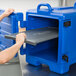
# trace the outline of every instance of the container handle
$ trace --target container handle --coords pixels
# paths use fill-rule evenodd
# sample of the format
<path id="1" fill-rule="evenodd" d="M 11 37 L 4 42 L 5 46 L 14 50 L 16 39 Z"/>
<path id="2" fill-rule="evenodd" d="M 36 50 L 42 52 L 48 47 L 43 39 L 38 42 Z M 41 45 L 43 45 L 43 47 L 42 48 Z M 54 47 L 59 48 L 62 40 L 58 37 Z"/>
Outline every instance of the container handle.
<path id="1" fill-rule="evenodd" d="M 40 12 L 47 12 L 45 11 L 41 11 L 40 8 L 41 6 L 45 6 L 49 8 L 48 9 L 47 13 L 50 13 L 52 10 L 52 6 L 51 8 L 50 4 L 46 3 L 47 4 L 43 3 L 45 4 L 39 4 L 37 8 L 37 12 L 40 13 L 38 12 L 42 13 Z"/>
<path id="2" fill-rule="evenodd" d="M 75 1 L 74 7 L 76 10 L 76 3 Z"/>

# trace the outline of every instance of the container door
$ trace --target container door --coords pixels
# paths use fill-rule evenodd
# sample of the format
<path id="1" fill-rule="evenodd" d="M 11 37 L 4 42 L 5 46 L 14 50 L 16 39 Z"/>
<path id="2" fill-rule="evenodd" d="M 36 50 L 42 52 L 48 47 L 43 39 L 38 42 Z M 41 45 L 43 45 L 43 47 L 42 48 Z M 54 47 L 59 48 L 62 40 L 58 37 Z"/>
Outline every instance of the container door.
<path id="1" fill-rule="evenodd" d="M 18 30 L 17 24 L 18 26 L 16 18 L 15 13 L 14 13 L 12 14 L 8 17 L 6 17 L 1 21 L 0 22 L 0 49 L 3 50 L 10 47 L 14 44 L 14 41 L 13 40 L 9 40 L 4 37 L 6 35 L 13 34 L 11 33 L 16 33 Z M 2 14 L 4 11 L 5 10 L 0 10 L 0 14 Z M 7 43 L 8 43 L 8 44 L 7 45 Z"/>

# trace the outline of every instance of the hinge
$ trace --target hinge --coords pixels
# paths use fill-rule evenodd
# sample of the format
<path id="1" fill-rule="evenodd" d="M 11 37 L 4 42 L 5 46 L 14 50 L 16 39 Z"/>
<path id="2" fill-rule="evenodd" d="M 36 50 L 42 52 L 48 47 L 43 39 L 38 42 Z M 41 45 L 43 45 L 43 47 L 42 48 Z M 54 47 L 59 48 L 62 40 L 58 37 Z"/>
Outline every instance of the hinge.
<path id="1" fill-rule="evenodd" d="M 22 28 L 28 27 L 27 26 L 28 21 L 21 21 L 20 26 Z"/>
<path id="2" fill-rule="evenodd" d="M 17 13 L 16 15 L 17 17 L 16 18 L 18 22 L 18 27 L 24 28 L 25 26 L 26 28 L 27 22 L 28 21 L 23 21 L 23 13 Z"/>
<path id="3" fill-rule="evenodd" d="M 16 16 L 17 21 L 23 21 L 23 13 L 17 13 Z"/>
<path id="4" fill-rule="evenodd" d="M 23 13 L 17 13 L 16 16 L 16 18 L 18 22 L 18 27 L 20 27 L 21 23 L 23 20 Z"/>

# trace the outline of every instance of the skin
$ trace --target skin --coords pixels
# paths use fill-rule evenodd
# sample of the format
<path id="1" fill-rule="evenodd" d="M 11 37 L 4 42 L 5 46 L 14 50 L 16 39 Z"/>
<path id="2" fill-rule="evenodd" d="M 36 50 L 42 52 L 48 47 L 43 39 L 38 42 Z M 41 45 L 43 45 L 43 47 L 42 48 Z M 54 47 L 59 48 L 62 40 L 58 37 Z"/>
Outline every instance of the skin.
<path id="1" fill-rule="evenodd" d="M 7 17 L 14 12 L 14 9 L 9 9 L 5 10 L 5 11 L 0 17 L 0 22 L 3 18 Z"/>
<path id="2" fill-rule="evenodd" d="M 23 44 L 26 37 L 27 36 L 23 33 L 19 33 L 21 34 L 16 35 L 16 44 L 15 44 L 9 48 L 6 49 L 1 52 L 0 53 L 0 64 L 4 64 L 12 59 L 16 54 L 19 50 L 22 45 Z M 14 13 L 14 9 L 7 9 L 0 17 L 0 21 L 5 17 L 9 16 L 13 11 Z"/>

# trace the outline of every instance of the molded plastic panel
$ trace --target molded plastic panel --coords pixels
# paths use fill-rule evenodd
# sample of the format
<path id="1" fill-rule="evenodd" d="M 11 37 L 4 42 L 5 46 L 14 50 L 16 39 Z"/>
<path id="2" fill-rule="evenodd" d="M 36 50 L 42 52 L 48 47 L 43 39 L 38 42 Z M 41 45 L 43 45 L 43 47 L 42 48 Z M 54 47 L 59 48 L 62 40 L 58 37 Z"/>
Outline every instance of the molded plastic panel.
<path id="1" fill-rule="evenodd" d="M 12 14 L 8 17 L 6 17 L 1 21 L 0 22 L 0 46 L 1 50 L 3 50 L 7 48 L 8 48 L 14 44 L 14 41 L 13 40 L 9 40 L 4 37 L 6 35 L 7 35 L 18 32 L 18 21 L 16 19 L 16 14 L 14 13 Z M 0 13 L 1 14 L 5 11 L 1 10 Z"/>

